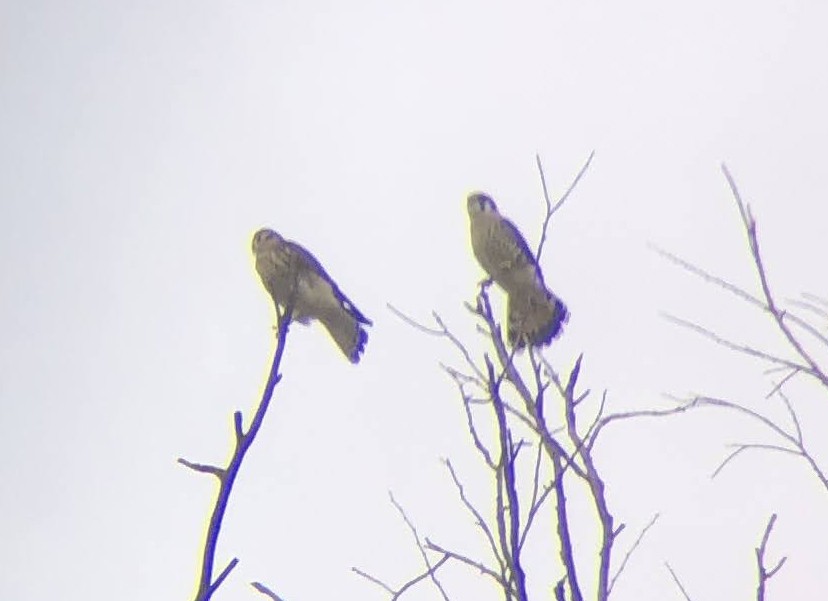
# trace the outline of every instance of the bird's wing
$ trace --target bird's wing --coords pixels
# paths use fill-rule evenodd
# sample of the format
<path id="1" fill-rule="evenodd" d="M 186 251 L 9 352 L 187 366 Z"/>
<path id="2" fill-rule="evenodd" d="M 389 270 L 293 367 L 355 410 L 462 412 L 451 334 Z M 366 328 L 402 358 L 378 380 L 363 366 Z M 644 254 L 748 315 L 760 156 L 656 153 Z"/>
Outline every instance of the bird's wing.
<path id="1" fill-rule="evenodd" d="M 541 270 L 533 253 L 519 229 L 507 218 L 501 216 L 497 223 L 501 231 L 514 247 L 516 253 L 515 262 L 512 269 L 522 269 L 527 268 L 533 270 L 537 285 L 545 288 L 544 282 Z"/>
<path id="2" fill-rule="evenodd" d="M 359 311 L 353 303 L 340 289 L 321 264 L 312 253 L 299 244 L 291 241 L 286 241 L 287 248 L 295 257 L 300 276 L 308 278 L 311 289 L 323 288 L 329 290 L 337 303 L 354 316 L 357 321 L 370 326 L 372 322 Z"/>

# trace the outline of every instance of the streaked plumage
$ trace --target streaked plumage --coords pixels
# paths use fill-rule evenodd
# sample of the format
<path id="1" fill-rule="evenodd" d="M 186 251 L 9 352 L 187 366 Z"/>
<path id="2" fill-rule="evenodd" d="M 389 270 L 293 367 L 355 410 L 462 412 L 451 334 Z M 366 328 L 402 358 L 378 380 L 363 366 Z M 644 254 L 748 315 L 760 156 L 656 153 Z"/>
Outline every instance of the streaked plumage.
<path id="1" fill-rule="evenodd" d="M 372 324 L 340 290 L 315 257 L 301 245 L 285 239 L 272 229 L 262 228 L 253 235 L 252 246 L 256 269 L 266 289 L 275 303 L 283 309 L 292 306 L 292 319 L 304 325 L 315 319 L 320 321 L 349 360 L 354 363 L 358 362 L 366 344 L 367 334 L 365 326 Z"/>
<path id="2" fill-rule="evenodd" d="M 563 324 L 568 318 L 567 306 L 546 287 L 540 267 L 522 235 L 512 222 L 500 215 L 492 198 L 482 192 L 474 192 L 467 197 L 472 246 L 476 258 L 485 271 L 507 294 L 507 339 L 511 345 L 521 349 L 528 344 L 535 346 L 549 344 L 560 332 Z"/>

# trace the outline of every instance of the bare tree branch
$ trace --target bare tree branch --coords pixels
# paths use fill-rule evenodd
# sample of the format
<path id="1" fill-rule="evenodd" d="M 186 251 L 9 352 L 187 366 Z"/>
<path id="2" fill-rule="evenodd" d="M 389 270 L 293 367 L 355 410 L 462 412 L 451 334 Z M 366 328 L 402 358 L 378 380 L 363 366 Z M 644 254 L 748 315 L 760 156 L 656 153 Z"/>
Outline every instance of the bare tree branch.
<path id="1" fill-rule="evenodd" d="M 273 394 L 273 390 L 281 378 L 279 370 L 285 347 L 292 312 L 289 307 L 285 314 L 279 314 L 277 344 L 267 382 L 260 402 L 247 431 L 243 429 L 241 411 L 236 411 L 234 415 L 234 430 L 236 434 L 234 451 L 227 467 L 222 469 L 202 464 L 195 464 L 179 458 L 179 463 L 197 471 L 216 475 L 219 479 L 220 484 L 218 493 L 208 526 L 204 547 L 201 568 L 195 601 L 209 601 L 215 591 L 239 561 L 235 557 L 213 582 L 213 575 L 215 556 L 218 538 L 229 499 L 235 480 L 245 456 L 253 442 L 262 424 Z"/>
<path id="2" fill-rule="evenodd" d="M 427 548 L 445 555 L 460 562 L 476 569 L 481 573 L 490 577 L 500 584 L 503 590 L 511 594 L 512 590 L 509 582 L 505 580 L 493 570 L 481 563 L 463 555 L 448 550 L 432 541 L 427 538 L 426 543 Z"/>
<path id="3" fill-rule="evenodd" d="M 376 584 L 384 589 L 396 598 L 398 595 L 398 591 L 392 588 L 379 579 L 356 567 L 352 567 L 351 570 L 358 575 Z M 416 577 L 410 582 L 417 582 L 421 580 L 425 577 L 431 574 L 431 570 L 428 570 L 422 575 Z"/>
<path id="4" fill-rule="evenodd" d="M 548 226 L 550 222 L 552 215 L 562 206 L 583 176 L 588 168 L 595 154 L 594 149 L 590 154 L 587 160 L 581 168 L 569 187 L 559 200 L 553 205 L 549 195 L 540 156 L 536 153 L 536 161 L 541 181 L 543 193 L 547 209 L 545 219 L 543 224 L 541 237 L 536 254 L 536 257 L 539 262 L 547 235 Z"/>
<path id="5" fill-rule="evenodd" d="M 783 452 L 797 455 L 801 454 L 796 450 L 776 445 L 760 444 L 734 444 L 729 446 L 734 447 L 735 450 L 730 453 L 714 471 L 711 475 L 711 478 L 715 478 L 724 468 L 731 461 L 744 452 L 753 449 L 769 450 Z"/>
<path id="6" fill-rule="evenodd" d="M 656 513 L 651 520 L 642 530 L 639 535 L 625 555 L 623 561 L 610 581 L 607 591 L 607 597 L 611 594 L 612 590 L 617 579 L 623 572 L 631 556 L 638 547 L 648 531 L 656 522 L 660 516 L 660 514 Z"/>
<path id="7" fill-rule="evenodd" d="M 785 441 L 790 447 L 768 444 L 737 444 L 734 451 L 730 453 L 714 472 L 712 477 L 716 476 L 729 462 L 742 453 L 747 450 L 756 448 L 784 452 L 802 457 L 808 464 L 826 491 L 828 491 L 828 477 L 808 450 L 803 440 L 799 421 L 793 408 L 786 396 L 780 390 L 777 394 L 782 398 L 788 412 L 791 416 L 794 428 L 796 434 L 791 434 L 767 417 L 753 410 L 723 399 L 696 396 L 689 405 L 699 407 L 710 406 L 728 409 L 746 415 L 762 424 Z"/>
<path id="8" fill-rule="evenodd" d="M 484 534 L 489 544 L 491 550 L 496 560 L 500 566 L 501 573 L 505 573 L 505 562 L 499 550 L 496 542 L 490 528 L 480 512 L 471 502 L 466 495 L 464 487 L 460 481 L 450 461 L 446 459 L 444 461 L 449 471 L 457 489 L 462 502 L 475 519 L 475 523 L 481 530 Z M 493 465 L 491 469 L 495 469 Z"/>
<path id="9" fill-rule="evenodd" d="M 649 248 L 663 257 L 689 272 L 728 291 L 765 312 L 769 311 L 765 301 L 724 279 L 714 275 L 695 265 L 653 244 L 648 244 Z M 785 312 L 784 317 L 811 335 L 824 345 L 828 345 L 828 338 L 804 319 L 790 312 Z"/>
<path id="10" fill-rule="evenodd" d="M 285 601 L 265 585 L 259 582 L 250 582 L 251 586 L 256 590 L 274 601 Z"/>
<path id="11" fill-rule="evenodd" d="M 749 206 L 744 203 L 734 180 L 724 162 L 721 167 L 730 187 L 740 212 L 747 236 L 757 273 L 764 296 L 767 309 L 773 316 L 780 330 L 797 353 L 810 367 L 810 372 L 828 388 L 828 379 L 819 366 L 804 348 L 785 323 L 786 312 L 779 309 L 771 292 L 759 248 L 758 239 L 756 233 L 756 222 L 751 214 Z"/>
<path id="12" fill-rule="evenodd" d="M 419 582 L 427 578 L 433 578 L 436 573 L 451 557 L 445 553 L 436 563 L 426 571 L 405 583 L 396 591 L 378 579 L 356 567 L 351 568 L 354 573 L 376 584 L 384 589 L 392 595 L 391 601 L 396 601 L 401 598 L 403 594 Z"/>
<path id="13" fill-rule="evenodd" d="M 686 601 L 692 601 L 691 597 L 690 597 L 672 568 L 669 563 L 665 562 L 664 566 L 665 565 L 671 575 L 673 580 L 678 587 L 684 597 Z"/>
<path id="14" fill-rule="evenodd" d="M 560 556 L 566 572 L 566 580 L 570 590 L 572 601 L 583 601 L 583 596 L 580 587 L 577 568 L 575 564 L 571 533 L 570 532 L 567 500 L 563 477 L 565 468 L 562 464 L 562 457 L 556 453 L 551 458 L 554 471 L 554 487 L 557 501 L 556 505 L 557 529 L 560 551 Z"/>
<path id="15" fill-rule="evenodd" d="M 765 563 L 765 557 L 767 545 L 773 527 L 777 518 L 777 514 L 773 513 L 769 519 L 759 546 L 755 550 L 758 575 L 757 593 L 756 597 L 757 601 L 765 601 L 765 591 L 767 582 L 780 570 L 788 557 L 781 558 L 773 568 L 768 569 Z"/>
<path id="16" fill-rule="evenodd" d="M 221 468 L 208 464 L 193 463 L 183 458 L 178 458 L 177 462 L 196 472 L 209 474 L 218 477 L 220 480 L 224 477 L 225 471 Z"/>
<path id="17" fill-rule="evenodd" d="M 449 601 L 449 597 L 436 576 L 435 570 L 426 552 L 426 549 L 422 543 L 416 528 L 410 520 L 402 507 L 396 500 L 390 491 L 389 496 L 392 503 L 398 511 L 409 528 L 416 542 L 418 549 L 425 564 L 430 578 L 443 597 L 444 601 Z"/>
<path id="18" fill-rule="evenodd" d="M 714 342 L 729 349 L 781 365 L 794 370 L 816 375 L 808 366 L 799 364 L 793 361 L 788 360 L 745 345 L 741 345 L 721 337 L 712 331 L 697 324 L 687 320 L 665 313 L 664 317 L 668 320 L 676 324 L 700 333 Z"/>
<path id="19" fill-rule="evenodd" d="M 564 411 L 567 430 L 568 435 L 573 445 L 578 451 L 583 462 L 586 475 L 585 480 L 590 490 L 590 494 L 601 526 L 601 545 L 599 555 L 599 566 L 596 598 L 603 600 L 608 598 L 609 590 L 609 574 L 613 544 L 616 534 L 613 527 L 614 519 L 608 508 L 605 491 L 605 484 L 597 469 L 589 448 L 585 447 L 584 442 L 578 431 L 574 392 L 580 368 L 582 355 L 575 362 L 566 386 L 563 385 L 557 373 L 548 366 L 547 373 L 557 388 L 564 403 Z"/>
<path id="20" fill-rule="evenodd" d="M 506 414 L 500 397 L 499 386 L 500 379 L 495 378 L 494 367 L 490 360 L 486 356 L 486 363 L 490 386 L 490 393 L 497 422 L 500 445 L 500 458 L 498 466 L 498 472 L 503 474 L 503 486 L 507 496 L 509 521 L 508 528 L 508 541 L 504 546 L 504 550 L 509 550 L 505 556 L 511 571 L 519 601 L 528 601 L 527 591 L 526 593 L 525 575 L 521 560 L 520 538 L 521 534 L 519 505 L 515 472 L 515 460 L 517 452 L 513 445 L 511 434 L 506 421 Z"/>
<path id="21" fill-rule="evenodd" d="M 674 408 L 661 410 L 641 410 L 635 411 L 614 413 L 598 420 L 597 424 L 594 428 L 588 444 L 591 449 L 593 442 L 597 439 L 598 435 L 603 428 L 611 423 L 640 418 L 658 418 L 676 415 L 686 411 L 694 406 L 694 401 L 689 401 Z"/>

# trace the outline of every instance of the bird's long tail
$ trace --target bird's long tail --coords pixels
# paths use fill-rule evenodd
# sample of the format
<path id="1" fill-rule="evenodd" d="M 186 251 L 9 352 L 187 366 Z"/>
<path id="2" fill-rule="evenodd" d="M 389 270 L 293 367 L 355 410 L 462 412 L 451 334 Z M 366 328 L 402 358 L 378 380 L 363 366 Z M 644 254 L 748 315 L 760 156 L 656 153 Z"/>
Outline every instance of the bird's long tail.
<path id="1" fill-rule="evenodd" d="M 338 307 L 321 316 L 320 320 L 341 350 L 352 363 L 358 363 L 364 350 L 367 339 L 367 332 L 363 325 L 353 313 L 348 311 L 345 307 Z"/>
<path id="2" fill-rule="evenodd" d="M 532 346 L 540 346 L 547 345 L 561 333 L 563 324 L 568 318 L 569 314 L 565 304 L 550 291 L 538 289 L 531 294 L 509 295 L 507 303 L 507 337 L 510 345 L 519 349 L 524 347 L 528 344 Z"/>

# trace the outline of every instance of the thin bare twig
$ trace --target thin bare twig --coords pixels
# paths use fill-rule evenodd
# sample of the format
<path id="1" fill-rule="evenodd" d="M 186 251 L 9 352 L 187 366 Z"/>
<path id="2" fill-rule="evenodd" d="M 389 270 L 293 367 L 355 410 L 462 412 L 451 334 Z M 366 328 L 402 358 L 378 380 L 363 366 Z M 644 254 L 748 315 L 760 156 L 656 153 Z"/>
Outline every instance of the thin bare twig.
<path id="1" fill-rule="evenodd" d="M 732 460 L 746 450 L 757 448 L 779 451 L 800 456 L 804 458 L 820 481 L 823 487 L 828 492 L 828 477 L 807 449 L 803 441 L 799 421 L 793 408 L 785 395 L 779 391 L 778 393 L 783 400 L 790 415 L 795 429 L 795 434 L 791 434 L 767 417 L 755 411 L 732 402 L 717 398 L 697 396 L 692 401 L 692 406 L 711 406 L 729 409 L 748 416 L 764 425 L 794 448 L 785 447 L 780 445 L 770 445 L 748 444 L 736 445 L 736 449 L 722 462 L 712 475 L 713 478 Z"/>
<path id="2" fill-rule="evenodd" d="M 225 471 L 224 469 L 208 464 L 193 463 L 183 458 L 178 458 L 177 462 L 192 470 L 200 473 L 204 473 L 216 476 L 220 479 L 224 478 Z"/>
<path id="3" fill-rule="evenodd" d="M 263 584 L 259 582 L 250 582 L 251 586 L 256 590 L 274 601 L 285 601 L 269 588 Z"/>
<path id="4" fill-rule="evenodd" d="M 801 371 L 793 368 L 777 383 L 776 383 L 766 396 L 765 399 L 769 398 L 778 392 L 781 393 L 782 387 L 796 375 Z"/>
<path id="5" fill-rule="evenodd" d="M 443 337 L 449 339 L 452 343 L 461 353 L 467 363 L 480 381 L 484 380 L 484 376 L 477 366 L 465 346 L 448 328 L 440 316 L 436 311 L 432 311 L 432 315 L 439 328 L 432 328 L 424 325 L 407 315 L 389 303 L 387 303 L 387 307 L 396 315 L 406 323 L 416 329 L 432 336 Z"/>
<path id="6" fill-rule="evenodd" d="M 384 589 L 392 595 L 396 596 L 398 591 L 394 589 L 382 581 L 368 573 L 356 567 L 352 567 L 351 570 L 358 575 L 370 581 Z M 418 581 L 422 578 L 419 576 L 412 580 Z M 430 570 L 423 574 L 428 575 L 431 573 Z"/>
<path id="7" fill-rule="evenodd" d="M 720 464 L 711 475 L 711 479 L 717 477 L 720 472 L 735 458 L 742 453 L 748 450 L 754 449 L 769 450 L 788 453 L 795 455 L 800 455 L 799 451 L 792 449 L 776 445 L 760 444 L 734 444 L 729 446 L 734 447 L 734 449 Z"/>
<path id="8" fill-rule="evenodd" d="M 766 584 L 783 566 L 786 561 L 787 557 L 782 557 L 773 568 L 768 569 L 765 563 L 765 557 L 767 545 L 773 527 L 777 518 L 777 514 L 773 513 L 770 517 L 761 540 L 760 546 L 755 549 L 758 576 L 757 593 L 756 597 L 757 601 L 764 601 L 765 595 Z"/>
<path id="9" fill-rule="evenodd" d="M 686 601 L 693 601 L 689 595 L 683 586 L 681 582 L 676 574 L 668 562 L 665 562 L 664 566 L 665 565 L 671 575 L 673 580 L 678 587 L 684 597 Z"/>
<path id="10" fill-rule="evenodd" d="M 792 305 L 797 306 L 813 313 L 819 317 L 823 319 L 828 320 L 828 311 L 821 306 L 815 304 L 811 302 L 797 299 L 788 299 L 788 303 Z"/>
<path id="11" fill-rule="evenodd" d="M 674 408 L 661 410 L 641 410 L 635 411 L 614 413 L 598 420 L 597 424 L 594 428 L 588 443 L 590 449 L 593 445 L 593 441 L 597 440 L 598 435 L 603 428 L 611 423 L 632 419 L 645 418 L 658 418 L 672 416 L 686 411 L 694 406 L 694 401 L 690 401 Z"/>
<path id="12" fill-rule="evenodd" d="M 648 244 L 649 248 L 668 260 L 689 272 L 728 291 L 752 305 L 766 312 L 770 311 L 765 301 L 724 279 L 714 275 L 699 267 L 653 244 Z M 786 311 L 783 316 L 811 335 L 824 345 L 828 346 L 828 337 L 804 319 L 791 312 Z"/>
<path id="13" fill-rule="evenodd" d="M 390 491 L 389 496 L 392 503 L 398 511 L 409 528 L 416 542 L 419 551 L 428 571 L 431 580 L 439 591 L 445 601 L 449 601 L 449 598 L 440 581 L 437 579 L 434 568 L 426 552 L 426 549 L 421 541 L 417 530 L 400 504 L 396 500 Z"/>
<path id="14" fill-rule="evenodd" d="M 757 273 L 764 296 L 767 309 L 773 316 L 780 330 L 797 353 L 810 367 L 810 372 L 828 388 L 828 379 L 820 367 L 804 348 L 785 323 L 786 312 L 778 308 L 770 288 L 761 255 L 756 230 L 756 222 L 751 214 L 749 206 L 744 203 L 737 186 L 726 165 L 722 163 L 721 167 L 729 185 L 740 212 L 747 236 Z"/>
<path id="15" fill-rule="evenodd" d="M 540 471 L 543 455 L 543 447 L 538 443 L 533 473 L 532 484 L 532 494 L 530 500 L 529 508 L 525 525 L 519 541 L 518 548 L 523 549 L 526 538 L 534 520 L 536 514 L 552 489 L 552 485 L 546 486 L 541 494 L 540 491 Z"/>
<path id="16" fill-rule="evenodd" d="M 815 375 L 812 369 L 807 366 L 785 359 L 745 345 L 741 345 L 733 342 L 720 336 L 711 330 L 695 323 L 666 313 L 663 313 L 665 319 L 683 327 L 690 329 L 708 338 L 714 342 L 729 349 L 781 365 L 787 368 Z"/>
<path id="17" fill-rule="evenodd" d="M 553 214 L 562 206 L 581 179 L 588 168 L 595 154 L 594 149 L 566 191 L 556 203 L 552 205 L 548 192 L 543 169 L 539 155 L 536 153 L 536 161 L 541 181 L 543 193 L 547 209 L 545 219 L 543 224 L 541 237 L 536 254 L 536 257 L 539 262 L 547 235 L 548 225 Z"/>
<path id="18" fill-rule="evenodd" d="M 468 557 L 446 549 L 427 538 L 426 541 L 426 547 L 431 550 L 435 551 L 476 569 L 482 573 L 490 577 L 500 584 L 504 591 L 511 591 L 510 584 L 494 571 L 483 564 Z"/>
<path id="19" fill-rule="evenodd" d="M 356 567 L 352 567 L 351 570 L 358 575 L 376 584 L 384 589 L 392 595 L 391 601 L 396 601 L 401 598 L 404 593 L 418 583 L 426 578 L 434 577 L 436 573 L 451 557 L 448 555 L 443 555 L 433 566 L 421 574 L 403 584 L 399 589 L 395 590 L 380 580 Z"/>
<path id="20" fill-rule="evenodd" d="M 465 489 L 460 480 L 450 461 L 447 458 L 444 462 L 449 471 L 457 489 L 462 502 L 475 519 L 476 524 L 484 534 L 489 544 L 491 550 L 503 573 L 505 572 L 505 563 L 496 543 L 491 530 L 482 515 L 468 498 L 465 493 Z"/>
<path id="21" fill-rule="evenodd" d="M 441 329 L 431 328 L 415 320 L 407 315 L 390 303 L 386 303 L 387 308 L 406 323 L 418 330 L 430 335 L 441 337 L 445 335 L 445 331 Z"/>
<path id="22" fill-rule="evenodd" d="M 660 514 L 656 513 L 651 520 L 642 530 L 639 535 L 625 555 L 621 564 L 611 579 L 607 591 L 607 596 L 610 595 L 617 579 L 621 575 L 634 551 L 637 549 L 648 531 L 656 522 L 660 516 Z"/>

